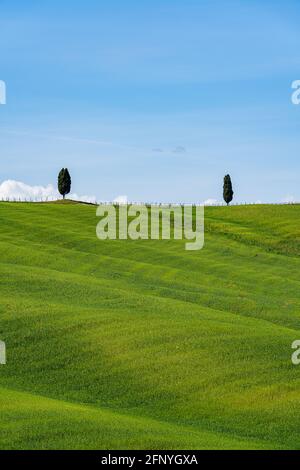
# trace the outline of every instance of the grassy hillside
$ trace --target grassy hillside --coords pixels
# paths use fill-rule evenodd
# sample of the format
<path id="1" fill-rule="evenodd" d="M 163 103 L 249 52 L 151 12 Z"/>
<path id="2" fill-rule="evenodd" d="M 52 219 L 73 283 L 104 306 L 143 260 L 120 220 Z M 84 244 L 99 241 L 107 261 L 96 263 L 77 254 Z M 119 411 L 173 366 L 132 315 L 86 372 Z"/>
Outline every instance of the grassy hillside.
<path id="1" fill-rule="evenodd" d="M 291 343 L 300 337 L 300 206 L 257 206 L 206 208 L 206 248 L 197 252 L 184 251 L 184 241 L 98 241 L 95 234 L 97 220 L 94 206 L 75 204 L 42 204 L 0 203 L 0 319 L 0 338 L 7 343 L 8 364 L 0 367 L 0 448 L 34 449 L 39 448 L 275 448 L 300 448 L 300 368 L 291 364 Z"/>

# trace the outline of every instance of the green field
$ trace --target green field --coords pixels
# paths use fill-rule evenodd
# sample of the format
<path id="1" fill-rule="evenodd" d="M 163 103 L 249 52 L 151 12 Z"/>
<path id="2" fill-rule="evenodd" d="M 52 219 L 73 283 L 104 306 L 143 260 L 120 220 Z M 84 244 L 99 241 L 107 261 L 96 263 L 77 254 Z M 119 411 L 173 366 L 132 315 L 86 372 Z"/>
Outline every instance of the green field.
<path id="1" fill-rule="evenodd" d="M 54 204 L 0 203 L 0 286 L 0 339 L 6 342 L 8 363 L 0 367 L 0 449 L 238 449 L 300 449 L 300 368 L 291 364 L 292 342 L 300 337 L 300 205 L 270 206 L 214 207 L 205 209 L 206 236 L 204 250 L 188 252 L 184 250 L 184 241 L 99 241 L 95 234 L 97 220 L 95 207 L 82 204 Z"/>

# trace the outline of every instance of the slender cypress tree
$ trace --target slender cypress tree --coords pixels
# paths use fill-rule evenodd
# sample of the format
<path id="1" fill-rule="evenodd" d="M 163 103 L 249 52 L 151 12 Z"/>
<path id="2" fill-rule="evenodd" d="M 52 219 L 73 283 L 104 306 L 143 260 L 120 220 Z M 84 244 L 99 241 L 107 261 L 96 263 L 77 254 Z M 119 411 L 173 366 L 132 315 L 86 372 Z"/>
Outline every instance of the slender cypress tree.
<path id="1" fill-rule="evenodd" d="M 58 189 L 59 193 L 63 196 L 63 199 L 65 199 L 65 195 L 70 193 L 71 187 L 71 178 L 69 172 L 67 168 L 63 168 L 59 173 L 58 178 Z"/>
<path id="2" fill-rule="evenodd" d="M 234 192 L 233 193 L 231 178 L 229 174 L 228 174 L 224 177 L 223 194 L 223 198 L 227 205 L 232 201 Z"/>

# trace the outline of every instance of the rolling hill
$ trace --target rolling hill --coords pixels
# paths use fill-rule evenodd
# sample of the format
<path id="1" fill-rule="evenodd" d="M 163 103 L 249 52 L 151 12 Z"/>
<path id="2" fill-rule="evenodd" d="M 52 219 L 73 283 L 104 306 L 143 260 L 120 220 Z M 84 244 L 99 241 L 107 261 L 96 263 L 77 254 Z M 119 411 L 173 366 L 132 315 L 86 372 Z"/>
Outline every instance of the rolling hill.
<path id="1" fill-rule="evenodd" d="M 300 337 L 300 205 L 213 207 L 205 209 L 206 239 L 203 251 L 184 251 L 184 241 L 99 241 L 95 234 L 97 220 L 95 206 L 67 203 L 63 204 L 0 203 L 0 339 L 6 342 L 8 363 L 0 368 L 0 449 L 279 449 L 300 449 L 300 368 L 291 364 L 291 343 Z"/>

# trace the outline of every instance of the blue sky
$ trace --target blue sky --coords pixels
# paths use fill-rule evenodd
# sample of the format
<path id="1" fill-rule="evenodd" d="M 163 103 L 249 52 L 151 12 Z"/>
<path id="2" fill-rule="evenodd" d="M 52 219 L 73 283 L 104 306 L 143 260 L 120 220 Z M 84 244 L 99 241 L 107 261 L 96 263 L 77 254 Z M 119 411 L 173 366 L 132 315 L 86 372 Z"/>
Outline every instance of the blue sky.
<path id="1" fill-rule="evenodd" d="M 21 181 L 29 185 L 55 185 L 58 171 L 63 165 L 69 168 L 73 178 L 73 191 L 79 194 L 91 194 L 102 200 L 110 200 L 124 193 L 130 200 L 159 201 L 200 201 L 222 198 L 222 178 L 228 171 L 232 177 L 237 201 L 281 201 L 287 198 L 300 199 L 300 141 L 299 137 L 300 107 L 291 104 L 291 82 L 300 78 L 300 5 L 298 1 L 215 0 L 96 0 L 51 0 L 37 1 L 0 0 L 0 78 L 7 84 L 7 105 L 0 107 L 0 182 L 9 179 Z"/>

